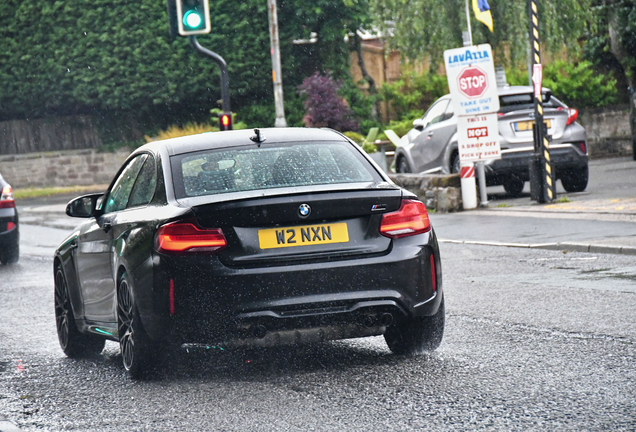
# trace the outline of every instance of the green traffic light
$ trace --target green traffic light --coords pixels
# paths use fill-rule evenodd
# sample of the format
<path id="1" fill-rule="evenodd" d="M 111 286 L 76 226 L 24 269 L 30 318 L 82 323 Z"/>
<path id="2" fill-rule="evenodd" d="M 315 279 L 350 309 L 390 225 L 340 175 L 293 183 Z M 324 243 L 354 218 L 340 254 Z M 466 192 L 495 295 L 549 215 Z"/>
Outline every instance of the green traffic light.
<path id="1" fill-rule="evenodd" d="M 198 12 L 194 10 L 191 10 L 186 12 L 183 16 L 183 21 L 184 25 L 192 29 L 196 29 L 197 28 L 201 25 L 203 21 L 202 17 Z"/>

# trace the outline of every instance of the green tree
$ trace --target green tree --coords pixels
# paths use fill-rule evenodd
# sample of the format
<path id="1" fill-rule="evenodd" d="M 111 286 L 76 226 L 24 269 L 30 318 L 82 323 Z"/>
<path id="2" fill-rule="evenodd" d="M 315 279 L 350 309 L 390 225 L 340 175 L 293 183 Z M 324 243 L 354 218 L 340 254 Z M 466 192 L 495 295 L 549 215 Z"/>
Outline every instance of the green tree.
<path id="1" fill-rule="evenodd" d="M 630 110 L 630 122 L 632 138 L 633 157 L 636 161 L 636 3 L 632 0 L 602 0 L 595 2 L 594 8 L 595 16 L 587 36 L 586 55 L 597 64 L 611 67 L 616 65 L 620 71 L 624 73 L 629 87 L 628 89 Z"/>
<path id="2" fill-rule="evenodd" d="M 391 44 L 412 59 L 423 58 L 430 55 L 432 64 L 439 64 L 442 60 L 442 52 L 446 49 L 462 46 L 462 32 L 467 30 L 464 0 L 449 0 L 442 2 L 435 0 L 370 0 L 372 14 L 377 18 L 376 24 L 387 34 L 392 34 Z M 494 32 L 490 32 L 483 24 L 475 20 L 471 7 L 470 13 L 474 44 L 491 43 L 503 61 L 503 43 L 508 42 L 510 56 L 513 62 L 526 59 L 529 25 L 528 0 L 489 0 L 494 26 Z M 584 33 L 590 14 L 590 0 L 554 0 L 550 1 L 539 1 L 539 13 L 542 48 L 553 52 L 565 47 L 571 50 L 578 50 L 577 38 Z"/>

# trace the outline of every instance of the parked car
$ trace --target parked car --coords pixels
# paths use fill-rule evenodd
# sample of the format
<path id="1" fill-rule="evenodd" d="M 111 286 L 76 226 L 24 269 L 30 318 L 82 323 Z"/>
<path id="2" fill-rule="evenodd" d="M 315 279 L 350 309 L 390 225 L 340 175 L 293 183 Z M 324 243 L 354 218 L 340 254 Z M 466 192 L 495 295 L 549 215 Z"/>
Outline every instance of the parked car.
<path id="1" fill-rule="evenodd" d="M 0 263 L 5 264 L 10 264 L 17 263 L 19 259 L 19 236 L 18 213 L 15 204 L 12 187 L 0 176 Z"/>
<path id="2" fill-rule="evenodd" d="M 439 248 L 424 205 L 416 196 L 396 186 L 355 143 L 332 129 L 274 129 L 209 133 L 154 142 L 139 148 L 129 156 L 105 193 L 82 196 L 68 203 L 67 215 L 86 218 L 57 249 L 54 259 L 55 289 L 55 311 L 59 341 L 64 352 L 71 357 L 100 353 L 107 338 L 119 342 L 125 369 L 134 377 L 150 367 L 158 351 L 197 342 L 225 347 L 289 344 L 377 335 L 383 335 L 393 353 L 407 353 L 434 349 L 441 343 L 444 325 L 444 306 Z"/>
<path id="3" fill-rule="evenodd" d="M 507 193 L 517 196 L 522 192 L 525 181 L 529 181 L 529 163 L 534 151 L 532 126 L 534 122 L 533 88 L 528 86 L 507 86 L 499 88 L 500 109 L 498 113 L 501 152 L 502 158 L 498 160 L 490 160 L 485 163 L 487 185 L 503 185 Z M 423 117 L 414 121 L 414 127 L 402 139 L 403 144 L 396 149 L 395 158 L 396 172 L 407 173 L 431 172 L 454 173 L 459 172 L 459 160 L 457 138 L 457 122 L 450 94 L 439 99 L 431 106 Z M 544 121 L 552 138 L 550 145 L 550 156 L 558 178 L 567 192 L 579 192 L 586 189 L 588 181 L 588 152 L 586 131 L 577 121 L 578 111 L 567 106 L 552 95 L 549 89 L 543 88 Z"/>

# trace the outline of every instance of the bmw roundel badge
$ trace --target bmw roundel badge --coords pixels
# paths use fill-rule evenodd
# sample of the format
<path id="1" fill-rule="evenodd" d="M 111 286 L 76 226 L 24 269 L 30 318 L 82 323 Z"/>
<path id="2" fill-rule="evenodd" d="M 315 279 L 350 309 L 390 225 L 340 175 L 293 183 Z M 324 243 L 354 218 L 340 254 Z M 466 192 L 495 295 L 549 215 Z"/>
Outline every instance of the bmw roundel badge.
<path id="1" fill-rule="evenodd" d="M 302 217 L 306 217 L 310 215 L 311 211 L 311 207 L 307 204 L 301 204 L 298 211 L 300 216 Z"/>

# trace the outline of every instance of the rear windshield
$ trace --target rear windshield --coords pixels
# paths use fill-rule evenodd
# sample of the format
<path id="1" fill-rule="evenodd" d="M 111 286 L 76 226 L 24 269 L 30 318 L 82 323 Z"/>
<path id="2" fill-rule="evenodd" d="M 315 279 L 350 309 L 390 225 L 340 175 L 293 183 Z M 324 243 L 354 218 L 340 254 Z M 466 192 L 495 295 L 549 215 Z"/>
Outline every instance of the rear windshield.
<path id="1" fill-rule="evenodd" d="M 337 143 L 311 143 L 297 144 L 269 144 L 229 148 L 215 149 L 173 156 L 171 160 L 176 198 L 192 197 L 264 189 L 324 184 L 370 182 L 382 181 L 381 177 L 362 155 L 347 142 Z"/>
<path id="2" fill-rule="evenodd" d="M 500 96 L 499 98 L 500 104 L 500 112 L 504 113 L 519 110 L 534 109 L 534 95 L 531 93 L 525 93 L 523 94 L 516 94 Z M 547 102 L 545 101 L 547 98 L 547 94 L 543 92 L 543 108 L 556 108 L 560 106 L 556 100 L 556 99 L 550 96 Z"/>

